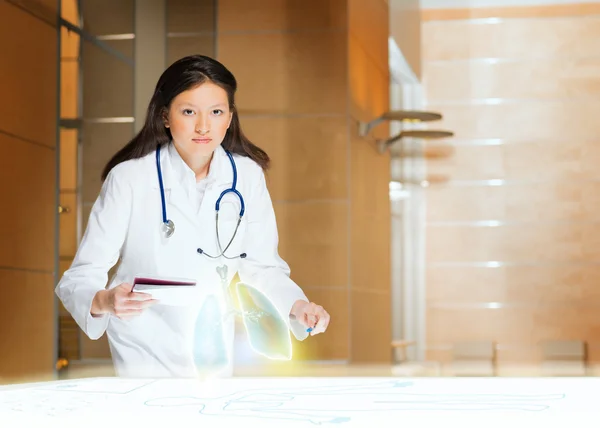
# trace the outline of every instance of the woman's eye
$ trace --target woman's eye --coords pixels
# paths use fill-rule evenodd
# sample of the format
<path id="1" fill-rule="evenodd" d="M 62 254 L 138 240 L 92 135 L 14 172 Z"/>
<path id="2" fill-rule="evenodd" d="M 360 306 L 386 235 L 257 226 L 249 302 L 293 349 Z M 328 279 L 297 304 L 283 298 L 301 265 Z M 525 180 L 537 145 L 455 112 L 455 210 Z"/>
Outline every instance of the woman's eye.
<path id="1" fill-rule="evenodd" d="M 217 110 L 213 110 L 213 114 L 217 115 L 218 116 L 224 113 L 223 112 L 223 111 L 219 109 L 215 109 Z"/>
<path id="2" fill-rule="evenodd" d="M 184 109 L 183 111 L 184 115 L 192 115 L 193 113 L 194 112 L 190 109 Z"/>

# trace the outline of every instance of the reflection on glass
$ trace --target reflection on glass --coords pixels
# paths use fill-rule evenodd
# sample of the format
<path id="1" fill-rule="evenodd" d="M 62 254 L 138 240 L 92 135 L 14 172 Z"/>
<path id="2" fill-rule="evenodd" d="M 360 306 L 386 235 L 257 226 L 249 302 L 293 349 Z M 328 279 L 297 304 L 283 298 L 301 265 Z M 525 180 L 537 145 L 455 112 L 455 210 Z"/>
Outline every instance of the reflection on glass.
<path id="1" fill-rule="evenodd" d="M 79 0 L 81 7 L 81 13 L 83 17 L 84 27 L 87 33 L 97 37 L 112 35 L 135 34 L 135 0 Z"/>

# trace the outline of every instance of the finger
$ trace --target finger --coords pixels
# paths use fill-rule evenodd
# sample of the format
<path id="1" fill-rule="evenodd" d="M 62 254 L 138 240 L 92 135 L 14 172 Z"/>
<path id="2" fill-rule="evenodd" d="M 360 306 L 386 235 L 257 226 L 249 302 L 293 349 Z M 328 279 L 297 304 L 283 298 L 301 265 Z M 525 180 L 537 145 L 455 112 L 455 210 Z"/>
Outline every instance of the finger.
<path id="1" fill-rule="evenodd" d="M 323 310 L 323 314 L 320 315 L 319 320 L 312 332 L 313 335 L 325 332 L 328 326 L 330 321 L 330 317 L 328 313 L 324 311 Z"/>
<path id="2" fill-rule="evenodd" d="M 327 328 L 330 319 L 329 315 L 322 307 L 318 306 L 315 315 L 318 320 L 316 324 L 311 333 L 316 334 L 324 332 Z"/>
<path id="3" fill-rule="evenodd" d="M 310 327 L 308 328 L 314 329 L 314 328 L 318 321 L 318 318 L 312 313 L 306 313 L 304 319 L 305 317 L 305 323 L 304 321 L 305 326 Z"/>
<path id="4" fill-rule="evenodd" d="M 147 308 L 151 306 L 156 302 L 155 300 L 139 301 L 131 300 L 127 299 L 123 299 L 116 302 L 115 307 L 116 310 L 142 310 Z"/>
<path id="5" fill-rule="evenodd" d="M 130 319 L 134 317 L 138 316 L 144 311 L 140 309 L 128 309 L 130 310 L 124 309 L 126 310 L 121 310 L 117 312 L 116 313 L 117 318 L 121 319 L 122 320 Z"/>
<path id="6" fill-rule="evenodd" d="M 135 291 L 131 292 L 128 292 L 126 297 L 130 300 L 144 301 L 151 300 L 154 298 L 151 294 Z"/>

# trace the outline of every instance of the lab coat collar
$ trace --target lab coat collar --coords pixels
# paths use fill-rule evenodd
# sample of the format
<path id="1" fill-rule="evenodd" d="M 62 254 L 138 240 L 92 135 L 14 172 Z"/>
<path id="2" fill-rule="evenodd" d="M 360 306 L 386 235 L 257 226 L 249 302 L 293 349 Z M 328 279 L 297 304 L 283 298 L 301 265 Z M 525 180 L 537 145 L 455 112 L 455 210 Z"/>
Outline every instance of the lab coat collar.
<path id="1" fill-rule="evenodd" d="M 171 167 L 177 180 L 181 183 L 194 187 L 196 183 L 196 179 L 194 171 L 187 165 L 178 152 L 174 144 L 171 142 L 168 146 L 168 150 L 169 154 Z M 203 179 L 207 185 L 213 184 L 218 176 L 219 162 L 219 156 L 218 149 L 222 147 L 219 145 L 215 151 L 210 162 L 209 169 L 207 176 Z"/>
<path id="2" fill-rule="evenodd" d="M 189 167 L 183 160 L 172 143 L 169 143 L 168 146 L 161 149 L 161 167 L 163 179 L 163 184 L 165 189 L 182 186 L 185 188 L 196 183 L 194 172 Z M 208 185 L 215 184 L 227 184 L 232 182 L 232 174 L 226 174 L 227 167 L 230 163 L 226 153 L 220 144 L 215 150 L 211 162 L 208 175 L 205 179 Z M 160 185 L 156 181 L 156 188 Z"/>

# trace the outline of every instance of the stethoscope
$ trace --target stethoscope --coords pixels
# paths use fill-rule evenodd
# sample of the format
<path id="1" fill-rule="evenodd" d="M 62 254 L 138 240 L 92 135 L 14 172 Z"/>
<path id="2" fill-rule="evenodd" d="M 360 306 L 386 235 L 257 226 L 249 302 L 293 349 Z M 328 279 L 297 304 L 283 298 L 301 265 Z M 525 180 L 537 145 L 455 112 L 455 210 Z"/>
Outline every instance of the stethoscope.
<path id="1" fill-rule="evenodd" d="M 225 254 L 235 238 L 240 224 L 245 211 L 245 205 L 243 197 L 240 192 L 236 189 L 237 179 L 237 170 L 235 162 L 232 155 L 229 151 L 225 150 L 231 164 L 233 175 L 233 179 L 232 186 L 221 193 L 215 204 L 216 216 L 216 232 L 219 254 L 215 256 L 210 255 L 200 248 L 196 249 L 198 253 L 214 259 L 221 257 L 229 259 L 242 258 L 246 258 L 246 252 L 237 256 L 231 257 L 226 256 Z M 240 207 L 239 217 L 233 234 L 226 247 L 222 250 L 219 234 L 219 211 L 222 198 L 229 193 L 234 193 L 239 199 L 240 203 Z M 173 221 L 167 218 L 166 204 L 160 160 L 160 144 L 156 151 L 156 160 L 158 177 L 161 197 L 162 209 L 162 222 L 161 229 L 166 238 L 170 238 L 175 232 L 175 225 Z"/>

